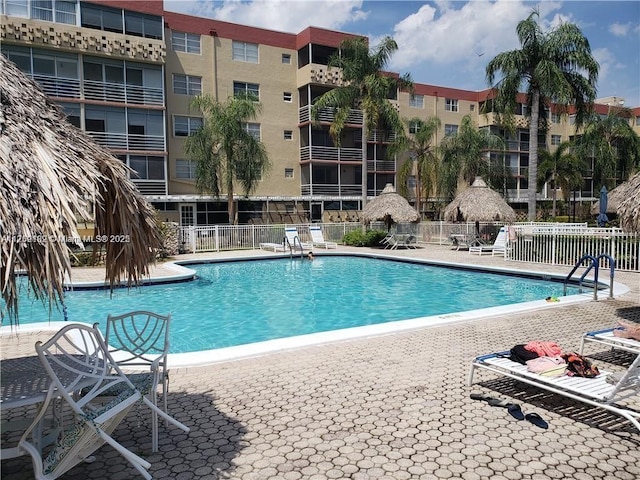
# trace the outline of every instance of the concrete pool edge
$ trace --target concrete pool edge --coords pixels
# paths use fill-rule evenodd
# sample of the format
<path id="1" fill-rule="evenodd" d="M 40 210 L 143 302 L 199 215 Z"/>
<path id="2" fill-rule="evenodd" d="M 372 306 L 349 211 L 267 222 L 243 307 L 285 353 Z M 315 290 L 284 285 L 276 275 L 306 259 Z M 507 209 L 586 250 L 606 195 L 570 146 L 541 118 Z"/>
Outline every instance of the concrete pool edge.
<path id="1" fill-rule="evenodd" d="M 548 309 L 593 301 L 593 293 L 589 292 L 560 298 L 559 302 L 548 302 L 541 300 L 475 310 L 402 320 L 378 324 L 270 340 L 243 345 L 195 352 L 169 354 L 169 364 L 171 368 L 182 368 L 203 366 L 228 361 L 265 355 L 273 353 L 330 343 L 353 340 L 367 337 L 387 335 L 455 323 L 462 323 L 489 317 L 506 315 L 543 309 Z M 548 279 L 563 280 L 567 275 L 537 270 L 516 269 L 503 267 L 397 256 L 388 253 L 368 252 L 329 252 L 317 254 L 324 256 L 359 256 L 438 266 L 543 278 Z M 184 265 L 238 261 L 289 258 L 289 254 L 252 255 L 232 256 L 223 258 L 207 257 L 171 261 L 161 264 L 176 273 L 150 279 L 143 284 L 164 283 L 172 281 L 184 281 L 184 275 L 195 276 L 195 271 Z M 0 335 L 44 331 L 53 333 L 70 322 L 51 322 L 44 323 L 0 327 Z M 629 293 L 630 289 L 625 285 L 614 281 L 613 298 Z M 96 288 L 98 282 L 75 282 L 74 286 L 80 288 L 85 284 L 90 288 Z M 608 289 L 599 293 L 608 295 Z"/>

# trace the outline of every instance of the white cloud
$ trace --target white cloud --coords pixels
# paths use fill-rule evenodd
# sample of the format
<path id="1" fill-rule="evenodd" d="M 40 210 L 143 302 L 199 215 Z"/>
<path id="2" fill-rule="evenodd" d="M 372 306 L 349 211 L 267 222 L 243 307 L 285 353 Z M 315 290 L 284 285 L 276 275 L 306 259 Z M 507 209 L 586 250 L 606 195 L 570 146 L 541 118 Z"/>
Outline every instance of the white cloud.
<path id="1" fill-rule="evenodd" d="M 609 28 L 609 32 L 613 34 L 615 36 L 623 37 L 627 35 L 632 28 L 632 25 L 629 23 L 625 24 L 621 24 L 616 22 L 616 23 L 610 25 Z"/>
<path id="2" fill-rule="evenodd" d="M 339 29 L 347 23 L 365 20 L 369 13 L 362 9 L 363 0 L 306 0 L 300 1 L 290 0 L 246 1 L 234 0 L 225 0 L 221 2 L 213 2 L 206 0 L 200 0 L 196 2 L 165 1 L 165 8 L 193 15 L 214 18 L 218 20 L 264 28 L 272 30 L 295 33 L 300 31 L 308 25 L 331 29 Z"/>
<path id="3" fill-rule="evenodd" d="M 495 2 L 482 2 L 478 1 L 468 2 L 456 10 L 457 3 L 449 3 L 445 9 L 439 9 L 439 2 L 435 8 L 427 3 L 416 12 L 395 25 L 393 35 L 399 46 L 399 50 L 392 59 L 392 67 L 399 69 L 404 69 L 420 62 L 431 62 L 442 65 L 463 62 L 470 68 L 476 69 L 497 53 L 519 47 L 515 28 L 518 22 L 527 17 L 532 10 L 530 5 L 526 5 L 520 1 L 499 0 Z"/>

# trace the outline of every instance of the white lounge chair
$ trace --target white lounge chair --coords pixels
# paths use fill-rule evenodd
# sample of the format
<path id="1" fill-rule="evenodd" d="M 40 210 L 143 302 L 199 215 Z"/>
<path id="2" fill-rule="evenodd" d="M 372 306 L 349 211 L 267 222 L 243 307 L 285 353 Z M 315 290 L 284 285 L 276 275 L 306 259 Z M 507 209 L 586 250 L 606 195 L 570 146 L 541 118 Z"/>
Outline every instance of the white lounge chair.
<path id="1" fill-rule="evenodd" d="M 329 249 L 333 248 L 337 248 L 337 243 L 335 242 L 327 241 L 324 239 L 321 227 L 318 225 L 311 225 L 309 228 L 312 239 L 312 245 L 315 247 Z"/>
<path id="2" fill-rule="evenodd" d="M 499 255 L 504 255 L 507 249 L 508 237 L 507 227 L 502 226 L 500 229 L 493 244 L 491 245 L 482 245 L 478 244 L 469 246 L 469 253 L 471 254 L 475 253 L 479 255 L 488 254 L 490 253 L 492 256 Z"/>
<path id="3" fill-rule="evenodd" d="M 266 250 L 276 252 L 285 252 L 286 250 L 285 244 L 283 240 L 283 243 L 265 242 L 260 243 L 259 246 L 261 250 Z"/>
<path id="4" fill-rule="evenodd" d="M 168 374 L 167 357 L 170 349 L 169 332 L 171 314 L 165 316 L 145 311 L 133 311 L 118 316 L 108 315 L 106 325 L 106 332 L 105 339 L 110 353 L 120 368 L 127 373 L 132 381 L 143 394 L 148 394 L 156 407 L 158 386 L 162 385 L 163 411 L 167 413 L 168 382 L 169 378 Z M 158 452 L 158 415 L 154 408 L 152 412 L 152 452 Z"/>
<path id="5" fill-rule="evenodd" d="M 473 360 L 469 377 L 469 385 L 473 385 L 475 368 L 482 368 L 497 374 L 506 376 L 528 384 L 587 404 L 605 409 L 626 418 L 640 431 L 640 412 L 620 404 L 620 401 L 633 396 L 637 396 L 640 391 L 640 354 L 636 357 L 632 364 L 620 378 L 618 382 L 613 384 L 607 381 L 608 372 L 602 371 L 596 378 L 589 378 L 574 376 L 549 377 L 529 372 L 526 366 L 506 358 L 510 352 L 503 352 L 480 356 Z"/>
<path id="6" fill-rule="evenodd" d="M 313 244 L 302 242 L 302 241 L 298 234 L 297 228 L 294 226 L 285 227 L 285 233 L 286 239 L 288 244 L 287 249 L 290 247 L 293 251 L 301 251 L 307 248 L 307 249 L 312 248 Z"/>
<path id="7" fill-rule="evenodd" d="M 142 400 L 152 408 L 157 408 L 141 394 L 119 368 L 109 353 L 100 333 L 97 329 L 81 324 L 69 324 L 61 329 L 47 343 L 38 342 L 35 347 L 38 355 L 51 380 L 47 395 L 34 421 L 21 438 L 18 448 L 31 454 L 35 478 L 48 480 L 57 478 L 82 461 L 107 442 L 132 464 L 145 479 L 152 479 L 147 470 L 151 464 L 127 449 L 110 436 L 134 405 Z M 74 418 L 65 421 L 67 428 L 59 430 L 55 446 L 44 458 L 38 446 L 29 440 L 33 430 L 37 428 L 47 411 L 54 408 L 69 411 Z M 104 398 L 104 392 L 117 387 L 121 393 L 106 403 L 101 403 Z"/>
<path id="8" fill-rule="evenodd" d="M 581 342 L 579 353 L 582 353 L 586 342 L 592 342 L 604 345 L 613 349 L 617 349 L 626 351 L 640 355 L 640 341 L 632 339 L 613 336 L 614 328 L 607 329 L 589 332 L 583 335 Z"/>

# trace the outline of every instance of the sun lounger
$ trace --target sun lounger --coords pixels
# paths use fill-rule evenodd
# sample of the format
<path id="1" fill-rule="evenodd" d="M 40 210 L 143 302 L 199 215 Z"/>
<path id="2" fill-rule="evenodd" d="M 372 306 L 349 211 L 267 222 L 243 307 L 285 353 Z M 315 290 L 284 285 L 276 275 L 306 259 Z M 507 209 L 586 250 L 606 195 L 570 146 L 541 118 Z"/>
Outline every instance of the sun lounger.
<path id="1" fill-rule="evenodd" d="M 302 242 L 302 241 L 295 226 L 292 227 L 285 227 L 285 232 L 287 243 L 288 243 L 287 248 L 291 247 L 290 248 L 294 251 L 301 251 L 306 248 L 312 248 L 313 244 Z"/>
<path id="2" fill-rule="evenodd" d="M 582 353 L 586 342 L 598 343 L 604 345 L 613 349 L 617 349 L 626 351 L 640 355 L 640 341 L 632 339 L 617 337 L 613 335 L 614 328 L 588 332 L 582 337 L 580 348 L 580 353 Z"/>
<path id="3" fill-rule="evenodd" d="M 595 378 L 588 378 L 564 375 L 559 377 L 549 377 L 529 372 L 526 366 L 501 356 L 510 354 L 508 351 L 480 356 L 473 360 L 469 378 L 469 385 L 473 385 L 475 368 L 481 368 L 578 401 L 610 411 L 627 419 L 640 431 L 640 411 L 634 410 L 619 403 L 620 401 L 640 393 L 640 355 L 637 356 L 632 364 L 620 378 L 618 382 L 613 384 L 607 381 L 607 376 L 611 373 L 603 371 Z"/>
<path id="4" fill-rule="evenodd" d="M 309 227 L 309 229 L 312 239 L 312 245 L 315 247 L 328 249 L 333 248 L 337 248 L 337 242 L 326 241 L 323 236 L 323 234 L 320 225 L 313 225 Z"/>
<path id="5" fill-rule="evenodd" d="M 498 255 L 504 255 L 507 248 L 508 236 L 506 227 L 501 227 L 499 232 L 493 244 L 492 245 L 480 244 L 473 245 L 469 246 L 469 253 L 471 254 L 475 253 L 479 255 L 482 255 L 486 253 L 493 256 Z"/>
<path id="6" fill-rule="evenodd" d="M 267 250 L 275 252 L 283 252 L 285 251 L 285 247 L 284 243 L 283 243 L 264 242 L 259 244 L 261 250 Z"/>

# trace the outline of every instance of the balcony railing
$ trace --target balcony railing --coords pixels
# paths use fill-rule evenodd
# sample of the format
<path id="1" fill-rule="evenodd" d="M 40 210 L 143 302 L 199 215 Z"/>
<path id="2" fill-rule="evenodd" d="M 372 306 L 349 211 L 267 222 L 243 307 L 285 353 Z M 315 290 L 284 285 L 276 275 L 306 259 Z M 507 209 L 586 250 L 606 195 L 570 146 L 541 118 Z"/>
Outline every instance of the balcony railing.
<path id="1" fill-rule="evenodd" d="M 133 178 L 132 181 L 143 195 L 167 195 L 167 186 L 166 181 L 162 180 L 145 180 Z"/>
<path id="2" fill-rule="evenodd" d="M 363 115 L 361 110 L 351 109 L 351 110 L 346 123 L 354 125 L 363 125 Z M 334 122 L 335 116 L 331 108 L 320 109 L 317 121 L 324 122 Z M 311 105 L 300 107 L 299 112 L 299 123 L 309 122 L 311 119 Z"/>
<path id="3" fill-rule="evenodd" d="M 165 144 L 163 136 L 149 135 L 130 134 L 103 132 L 97 132 L 87 131 L 88 134 L 101 145 L 114 150 L 132 150 L 155 151 L 165 151 Z"/>
<path id="4" fill-rule="evenodd" d="M 315 195 L 338 196 L 358 196 L 362 194 L 362 188 L 360 184 L 343 184 L 339 185 L 335 184 L 319 184 L 316 183 L 312 184 L 305 184 L 301 185 L 301 195 Z"/>
<path id="5" fill-rule="evenodd" d="M 390 143 L 395 142 L 396 136 L 395 132 L 393 132 L 382 130 L 374 130 L 367 138 L 367 142 Z"/>
<path id="6" fill-rule="evenodd" d="M 64 78 L 41 75 L 32 75 L 31 78 L 37 82 L 42 88 L 46 95 L 54 97 L 71 98 L 80 98 L 80 81 L 77 79 Z"/>
<path id="7" fill-rule="evenodd" d="M 93 100 L 148 105 L 164 105 L 164 98 L 162 89 L 116 83 L 112 83 L 92 81 L 85 81 L 83 85 L 84 99 Z"/>
<path id="8" fill-rule="evenodd" d="M 302 161 L 309 160 L 319 160 L 342 161 L 362 161 L 362 150 L 358 148 L 345 148 L 316 146 L 308 146 L 300 148 L 300 158 Z"/>
<path id="9" fill-rule="evenodd" d="M 395 172 L 396 168 L 395 160 L 367 160 L 367 171 L 376 171 Z"/>

